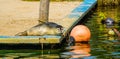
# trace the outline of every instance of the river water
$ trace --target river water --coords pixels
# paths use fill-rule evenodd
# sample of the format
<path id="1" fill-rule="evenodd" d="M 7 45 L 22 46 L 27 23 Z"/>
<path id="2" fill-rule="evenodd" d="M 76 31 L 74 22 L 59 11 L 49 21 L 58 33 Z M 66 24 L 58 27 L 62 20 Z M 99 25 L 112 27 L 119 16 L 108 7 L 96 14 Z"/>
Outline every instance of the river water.
<path id="1" fill-rule="evenodd" d="M 120 8 L 118 7 L 103 7 L 105 8 L 100 8 L 90 11 L 93 13 L 86 17 L 85 19 L 87 20 L 84 25 L 85 25 L 90 29 L 91 33 L 91 37 L 90 42 L 86 44 L 87 43 L 75 43 L 75 45 L 71 46 L 67 45 L 69 44 L 63 44 L 65 45 L 61 47 L 56 49 L 53 48 L 49 49 L 34 49 L 34 47 L 32 48 L 26 49 L 28 48 L 24 49 L 26 48 L 22 49 L 19 49 L 20 47 L 16 46 L 17 49 L 13 49 L 9 47 L 8 48 L 4 46 L 0 46 L 2 47 L 0 51 L 0 59 L 120 59 L 120 42 L 116 39 L 118 39 L 117 35 L 110 35 L 108 34 L 109 30 L 109 28 L 108 28 L 103 24 L 101 24 L 101 17 L 98 15 L 102 13 L 105 14 L 106 17 L 109 17 L 115 20 L 116 22 L 114 27 L 118 29 L 119 31 L 120 29 L 119 25 L 120 17 L 120 10 L 119 12 Z M 33 47 L 31 46 L 25 46 L 28 47 Z M 7 48 L 8 49 L 4 49 L 6 48 Z"/>

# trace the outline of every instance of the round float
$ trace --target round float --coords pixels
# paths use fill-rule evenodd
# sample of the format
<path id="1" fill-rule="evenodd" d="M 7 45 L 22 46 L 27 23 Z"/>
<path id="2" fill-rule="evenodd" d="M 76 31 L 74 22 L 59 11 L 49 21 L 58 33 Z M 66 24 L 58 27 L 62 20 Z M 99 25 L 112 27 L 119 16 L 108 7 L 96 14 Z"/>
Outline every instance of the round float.
<path id="1" fill-rule="evenodd" d="M 79 25 L 75 26 L 72 30 L 70 34 L 70 37 L 73 37 L 75 40 L 75 42 L 86 42 L 90 40 L 91 35 L 90 31 L 88 27 L 84 25 Z"/>

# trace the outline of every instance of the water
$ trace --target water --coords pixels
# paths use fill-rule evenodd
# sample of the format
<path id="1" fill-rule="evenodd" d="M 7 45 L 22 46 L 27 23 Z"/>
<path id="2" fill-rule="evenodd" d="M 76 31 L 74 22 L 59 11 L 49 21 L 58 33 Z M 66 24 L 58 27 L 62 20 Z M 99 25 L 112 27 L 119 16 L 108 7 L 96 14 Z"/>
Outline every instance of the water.
<path id="1" fill-rule="evenodd" d="M 120 8 L 118 7 L 107 7 L 105 8 L 101 8 L 96 11 L 92 16 L 89 21 L 87 21 L 86 25 L 91 29 L 92 37 L 90 43 L 91 49 L 91 53 L 90 51 L 91 55 L 92 58 L 92 56 L 96 59 L 120 59 L 120 48 L 119 50 L 120 46 L 120 42 L 116 39 L 118 39 L 117 35 L 111 35 L 107 32 L 109 32 L 109 27 L 108 29 L 105 25 L 101 24 L 101 21 L 99 15 L 101 12 L 105 14 L 106 17 L 109 17 L 113 19 L 117 22 L 114 27 L 118 29 L 118 30 L 120 29 L 119 25 L 119 21 L 120 15 L 118 10 L 120 10 Z"/>
<path id="2" fill-rule="evenodd" d="M 26 47 L 30 47 L 29 49 L 19 49 L 20 47 L 19 48 L 16 44 L 16 48 L 18 48 L 18 49 L 14 49 L 14 50 L 10 47 L 7 48 L 9 49 L 5 49 L 5 48 L 0 50 L 0 59 L 120 59 L 120 43 L 117 39 L 119 38 L 115 35 L 109 35 L 108 33 L 109 29 L 108 28 L 107 29 L 105 25 L 101 24 L 101 21 L 99 15 L 101 12 L 105 14 L 107 16 L 105 17 L 110 17 L 116 21 L 117 22 L 114 27 L 118 29 L 119 31 L 120 29 L 119 24 L 118 24 L 120 20 L 120 16 L 119 12 L 120 8 L 118 7 L 111 7 L 107 8 L 99 8 L 98 10 L 94 10 L 93 14 L 88 16 L 86 19 L 87 20 L 88 20 L 85 24 L 90 30 L 92 35 L 89 43 L 85 44 L 87 43 L 75 43 L 75 45 L 73 46 L 69 46 L 66 44 L 65 44 L 66 46 L 63 46 L 59 48 L 55 49 L 51 47 L 49 48 L 51 49 L 43 49 L 45 48 L 44 45 L 42 49 L 36 49 L 35 47 L 31 48 L 31 45 L 29 46 L 23 46 Z M 2 46 L 1 46 L 2 48 L 4 47 Z M 37 47 L 39 47 L 38 45 Z"/>

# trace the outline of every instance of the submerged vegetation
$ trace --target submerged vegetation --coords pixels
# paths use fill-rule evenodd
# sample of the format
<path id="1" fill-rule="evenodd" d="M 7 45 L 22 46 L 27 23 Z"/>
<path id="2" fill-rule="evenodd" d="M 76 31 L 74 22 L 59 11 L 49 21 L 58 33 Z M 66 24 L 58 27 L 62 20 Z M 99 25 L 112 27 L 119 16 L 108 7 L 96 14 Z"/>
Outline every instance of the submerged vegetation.
<path id="1" fill-rule="evenodd" d="M 98 0 L 98 6 L 115 6 L 120 5 L 120 0 Z"/>

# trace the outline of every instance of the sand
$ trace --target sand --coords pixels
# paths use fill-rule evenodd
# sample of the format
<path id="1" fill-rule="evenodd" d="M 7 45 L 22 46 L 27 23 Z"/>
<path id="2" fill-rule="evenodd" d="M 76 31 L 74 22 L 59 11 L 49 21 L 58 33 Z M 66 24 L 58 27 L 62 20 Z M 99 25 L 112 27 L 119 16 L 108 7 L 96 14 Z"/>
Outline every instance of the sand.
<path id="1" fill-rule="evenodd" d="M 39 8 L 40 2 L 30 2 L 18 0 L 0 0 L 0 36 L 13 36 L 19 32 L 25 31 L 26 30 L 38 24 L 39 12 Z M 56 22 L 56 23 L 58 22 L 71 12 L 72 10 L 80 4 L 80 2 L 50 2 L 49 18 L 49 21 L 52 22 Z"/>

